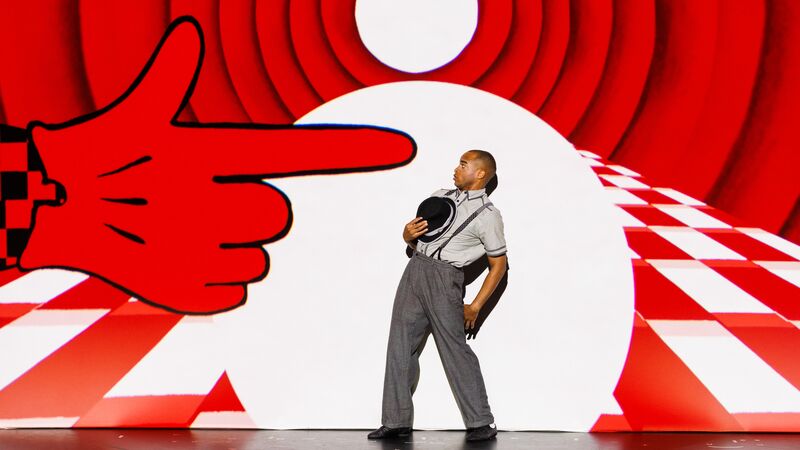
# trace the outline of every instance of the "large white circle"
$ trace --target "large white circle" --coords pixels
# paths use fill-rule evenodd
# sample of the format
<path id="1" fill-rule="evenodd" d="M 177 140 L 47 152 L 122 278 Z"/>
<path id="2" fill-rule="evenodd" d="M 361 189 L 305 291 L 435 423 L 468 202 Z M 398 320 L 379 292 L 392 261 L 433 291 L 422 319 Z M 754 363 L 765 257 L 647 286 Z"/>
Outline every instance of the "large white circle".
<path id="1" fill-rule="evenodd" d="M 475 340 L 470 342 L 480 361 L 492 410 L 501 429 L 589 430 L 600 414 L 619 410 L 612 396 L 627 354 L 633 319 L 633 283 L 630 259 L 623 231 L 598 179 L 568 142 L 538 117 L 504 99 L 469 87 L 433 82 L 401 82 L 365 88 L 326 103 L 299 121 L 303 123 L 369 124 L 397 128 L 411 134 L 419 145 L 416 157 L 408 166 L 382 172 L 278 179 L 273 184 L 285 191 L 293 203 L 294 225 L 287 237 L 268 246 L 273 268 L 266 279 L 251 287 L 247 305 L 216 317 L 226 335 L 229 377 L 255 424 L 267 428 L 369 428 L 379 425 L 386 349 L 394 292 L 407 260 L 401 238 L 402 226 L 414 215 L 418 203 L 436 189 L 452 186 L 451 175 L 463 150 L 480 147 L 496 155 L 500 185 L 491 197 L 504 216 L 510 266 L 508 289 Z M 421 358 L 421 376 L 415 397 L 415 427 L 432 429 L 464 427 L 431 337 Z M 475 296 L 484 276 L 467 289 L 467 302 Z"/>
<path id="2" fill-rule="evenodd" d="M 381 62 L 398 70 L 411 73 L 420 73 L 433 70 L 446 64 L 456 58 L 471 40 L 476 30 L 478 17 L 478 7 L 477 0 L 408 0 L 397 1 L 376 0 L 357 0 L 355 8 L 355 17 L 358 31 L 362 41 L 368 50 Z"/>

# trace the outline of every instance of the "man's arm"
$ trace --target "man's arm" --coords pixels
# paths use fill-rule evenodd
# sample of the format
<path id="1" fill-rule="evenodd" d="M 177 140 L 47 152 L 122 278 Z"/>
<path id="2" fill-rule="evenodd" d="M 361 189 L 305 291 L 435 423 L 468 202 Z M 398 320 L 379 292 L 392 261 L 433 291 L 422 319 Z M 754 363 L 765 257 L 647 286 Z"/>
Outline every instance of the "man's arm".
<path id="1" fill-rule="evenodd" d="M 473 301 L 464 307 L 465 325 L 466 330 L 474 327 L 479 311 L 488 300 L 505 274 L 507 267 L 507 257 L 504 253 L 503 255 L 494 257 L 488 256 L 489 271 L 478 293 Z"/>

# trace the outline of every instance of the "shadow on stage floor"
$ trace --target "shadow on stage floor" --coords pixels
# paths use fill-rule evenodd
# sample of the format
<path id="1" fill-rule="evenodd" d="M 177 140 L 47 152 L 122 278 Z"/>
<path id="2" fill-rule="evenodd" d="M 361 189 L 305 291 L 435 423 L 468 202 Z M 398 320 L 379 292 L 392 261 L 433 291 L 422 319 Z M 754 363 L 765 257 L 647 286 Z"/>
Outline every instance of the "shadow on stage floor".
<path id="1" fill-rule="evenodd" d="M 167 449 L 192 449 L 196 448 L 229 450 L 250 449 L 413 449 L 494 449 L 625 450 L 720 449 L 800 449 L 800 434 L 662 433 L 593 433 L 531 432 L 500 432 L 495 440 L 478 443 L 466 443 L 463 431 L 416 431 L 410 437 L 386 441 L 370 441 L 366 439 L 367 430 L 181 430 L 159 429 L 88 429 L 76 430 L 52 429 L 0 430 L 0 449 L 50 450 Z"/>

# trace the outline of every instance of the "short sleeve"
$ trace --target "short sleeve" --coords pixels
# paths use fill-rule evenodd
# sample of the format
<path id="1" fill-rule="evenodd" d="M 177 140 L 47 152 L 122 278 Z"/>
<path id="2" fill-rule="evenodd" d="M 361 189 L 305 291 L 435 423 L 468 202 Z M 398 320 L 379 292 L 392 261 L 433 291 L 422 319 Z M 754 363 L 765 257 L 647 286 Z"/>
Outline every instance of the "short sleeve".
<path id="1" fill-rule="evenodd" d="M 504 233 L 504 226 L 501 214 L 496 209 L 482 217 L 481 226 L 478 235 L 484 247 L 485 251 L 488 256 L 496 257 L 504 255 L 507 251 L 506 243 Z"/>

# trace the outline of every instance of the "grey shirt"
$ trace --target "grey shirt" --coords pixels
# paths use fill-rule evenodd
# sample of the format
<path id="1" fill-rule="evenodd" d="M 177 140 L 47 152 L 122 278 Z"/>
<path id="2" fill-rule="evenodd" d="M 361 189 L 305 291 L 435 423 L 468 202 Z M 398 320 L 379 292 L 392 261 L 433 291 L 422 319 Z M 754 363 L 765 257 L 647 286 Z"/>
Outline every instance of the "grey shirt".
<path id="1" fill-rule="evenodd" d="M 475 261 L 485 254 L 495 257 L 506 253 L 506 246 L 502 216 L 497 208 L 493 205 L 488 207 L 475 218 L 466 228 L 453 238 L 441 252 L 440 258 L 456 267 L 463 267 Z M 456 189 L 442 189 L 433 193 L 432 196 L 449 197 L 456 203 L 457 207 L 454 223 L 442 236 L 429 243 L 418 242 L 416 250 L 428 256 L 433 256 L 440 246 L 446 242 L 466 219 L 475 211 L 485 203 L 490 203 L 484 189 L 465 191 L 460 191 Z"/>

